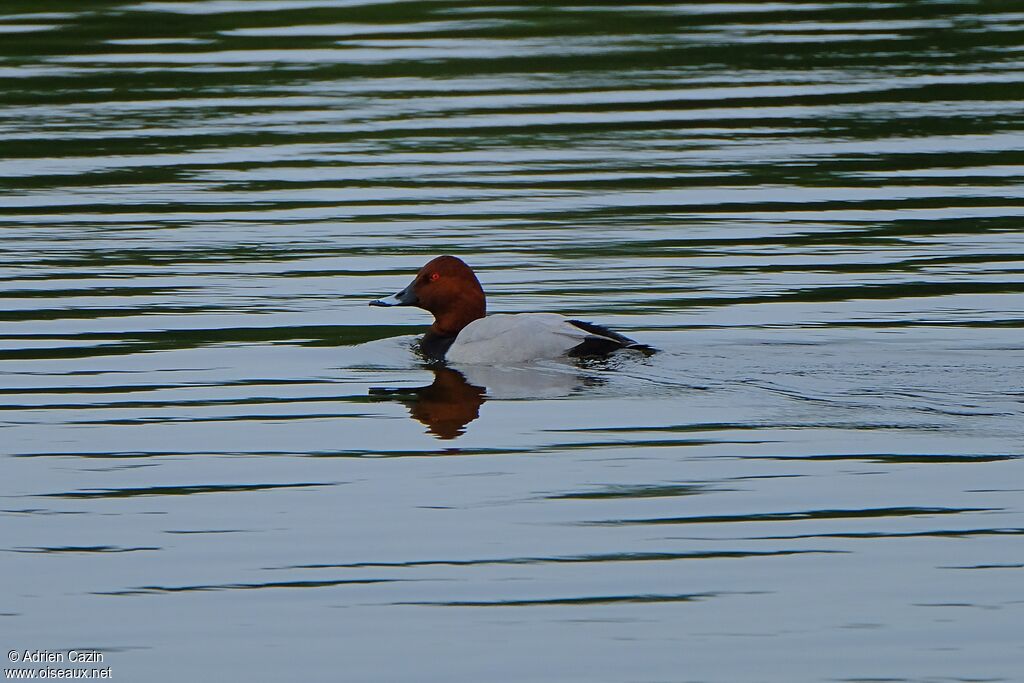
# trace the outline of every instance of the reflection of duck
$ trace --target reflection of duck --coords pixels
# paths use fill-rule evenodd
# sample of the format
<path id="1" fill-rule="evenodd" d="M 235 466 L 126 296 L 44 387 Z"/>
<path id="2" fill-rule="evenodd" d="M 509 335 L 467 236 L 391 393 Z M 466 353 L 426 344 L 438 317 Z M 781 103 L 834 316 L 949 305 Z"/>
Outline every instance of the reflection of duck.
<path id="1" fill-rule="evenodd" d="M 412 283 L 391 297 L 370 302 L 371 306 L 416 306 L 431 312 L 436 319 L 420 343 L 420 350 L 427 358 L 465 364 L 502 364 L 563 357 L 601 357 L 621 349 L 634 349 L 649 355 L 654 349 L 599 325 L 571 319 L 552 313 L 531 313 L 486 315 L 485 294 L 473 270 L 460 259 L 448 255 L 435 258 L 421 269 Z"/>
<path id="2" fill-rule="evenodd" d="M 567 395 L 585 385 L 599 384 L 600 380 L 593 377 L 586 377 L 571 368 L 557 368 L 465 366 L 459 371 L 443 366 L 433 366 L 434 380 L 431 385 L 411 388 L 370 388 L 370 394 L 394 399 L 406 404 L 412 417 L 427 426 L 429 432 L 442 439 L 453 439 L 463 434 L 467 425 L 479 416 L 479 407 L 489 398 L 503 399 L 548 398 Z"/>
<path id="3" fill-rule="evenodd" d="M 479 416 L 479 408 L 484 402 L 485 389 L 469 383 L 461 373 L 445 367 L 436 367 L 434 380 L 431 385 L 421 387 L 401 389 L 373 388 L 369 391 L 372 395 L 391 396 L 406 404 L 412 417 L 427 426 L 429 432 L 442 439 L 453 439 L 464 433 L 464 427 Z"/>

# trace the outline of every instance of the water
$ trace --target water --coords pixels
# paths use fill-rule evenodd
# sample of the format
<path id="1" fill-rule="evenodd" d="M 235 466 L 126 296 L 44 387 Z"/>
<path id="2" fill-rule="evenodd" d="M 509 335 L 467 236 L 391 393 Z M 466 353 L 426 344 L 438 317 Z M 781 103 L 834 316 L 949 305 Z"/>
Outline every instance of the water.
<path id="1" fill-rule="evenodd" d="M 1008 2 L 523 4 L 197 0 L 193 2 L 6 3 L 0 21 L 0 175 L 0 423 L 3 596 L 0 641 L 10 649 L 98 649 L 117 680 L 586 681 L 1019 681 L 1023 670 L 1021 569 L 1024 277 L 1024 11 Z M 402 288 L 421 264 L 439 253 L 459 254 L 479 271 L 493 312 L 556 311 L 603 323 L 662 350 L 654 357 L 518 368 L 429 369 L 409 349 L 429 319 L 421 310 L 367 308 L 366 302 Z"/>

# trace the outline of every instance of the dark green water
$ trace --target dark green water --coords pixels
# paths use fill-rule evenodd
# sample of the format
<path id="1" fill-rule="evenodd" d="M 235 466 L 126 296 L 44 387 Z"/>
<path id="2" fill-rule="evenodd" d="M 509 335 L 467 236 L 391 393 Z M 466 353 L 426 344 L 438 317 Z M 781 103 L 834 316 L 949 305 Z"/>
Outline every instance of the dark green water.
<path id="1" fill-rule="evenodd" d="M 1024 6 L 1017 2 L 513 3 L 210 0 L 135 4 L 7 1 L 0 12 L 0 435 L 0 643 L 9 649 L 100 649 L 115 680 L 576 681 L 648 682 L 1019 681 L 1023 667 L 1024 340 Z M 398 290 L 430 256 L 455 253 L 477 268 L 493 312 L 553 311 L 602 322 L 663 351 L 599 364 L 430 370 L 408 346 L 430 320 L 422 311 L 369 309 L 367 301 Z"/>

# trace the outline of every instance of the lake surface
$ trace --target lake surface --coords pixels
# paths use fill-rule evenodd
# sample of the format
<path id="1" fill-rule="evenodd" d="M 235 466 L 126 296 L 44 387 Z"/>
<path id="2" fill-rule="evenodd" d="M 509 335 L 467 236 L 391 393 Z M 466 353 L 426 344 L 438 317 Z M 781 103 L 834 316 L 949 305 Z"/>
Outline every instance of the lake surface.
<path id="1" fill-rule="evenodd" d="M 289 0 L 45 3 L 10 0 L 0 13 L 0 578 L 0 645 L 19 650 L 98 649 L 117 680 L 569 681 L 730 683 L 1020 681 L 1024 667 L 1024 337 L 1024 6 L 1014 2 L 504 3 Z M 479 272 L 493 312 L 552 311 L 602 323 L 661 350 L 655 355 L 515 368 L 430 368 L 410 348 L 430 317 L 421 310 L 369 308 L 366 302 L 403 288 L 422 264 L 442 252 L 461 256 Z"/>

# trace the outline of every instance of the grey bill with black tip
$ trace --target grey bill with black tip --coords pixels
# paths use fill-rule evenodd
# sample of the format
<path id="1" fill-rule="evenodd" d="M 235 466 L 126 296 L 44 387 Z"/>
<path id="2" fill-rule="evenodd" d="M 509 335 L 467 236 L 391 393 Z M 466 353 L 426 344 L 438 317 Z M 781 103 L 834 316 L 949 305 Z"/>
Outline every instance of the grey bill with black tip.
<path id="1" fill-rule="evenodd" d="M 418 299 L 413 289 L 412 283 L 404 289 L 391 296 L 369 302 L 369 306 L 380 306 L 384 307 L 417 305 Z"/>

